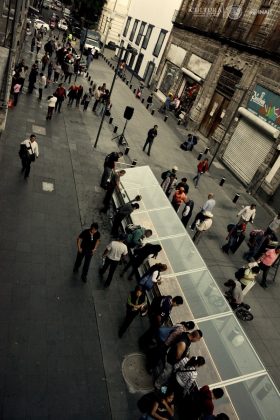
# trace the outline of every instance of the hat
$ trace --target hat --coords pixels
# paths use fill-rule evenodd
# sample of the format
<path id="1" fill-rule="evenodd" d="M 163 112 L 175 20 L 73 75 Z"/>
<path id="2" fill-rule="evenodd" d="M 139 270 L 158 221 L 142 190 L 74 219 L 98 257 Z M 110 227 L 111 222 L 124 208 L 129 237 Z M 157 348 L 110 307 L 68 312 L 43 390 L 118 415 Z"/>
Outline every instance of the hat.
<path id="1" fill-rule="evenodd" d="M 176 171 L 178 171 L 178 167 L 177 166 L 173 166 L 172 170 L 173 169 Z"/>
<path id="2" fill-rule="evenodd" d="M 213 214 L 209 211 L 205 211 L 204 213 L 203 211 L 203 215 L 209 218 L 213 218 Z"/>

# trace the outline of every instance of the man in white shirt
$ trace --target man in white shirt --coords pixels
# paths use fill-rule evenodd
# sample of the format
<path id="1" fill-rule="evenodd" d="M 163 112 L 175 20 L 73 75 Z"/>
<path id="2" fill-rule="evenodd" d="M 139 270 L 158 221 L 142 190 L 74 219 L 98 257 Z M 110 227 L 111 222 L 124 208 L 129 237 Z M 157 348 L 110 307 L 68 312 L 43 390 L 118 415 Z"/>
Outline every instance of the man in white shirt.
<path id="1" fill-rule="evenodd" d="M 204 216 L 204 212 L 208 212 L 212 213 L 213 208 L 214 209 L 216 202 L 214 198 L 214 194 L 209 192 L 207 201 L 204 203 L 201 209 L 196 215 L 194 220 L 190 227 L 190 228 L 193 232 L 198 221 L 198 220 L 203 221 Z"/>
<path id="2" fill-rule="evenodd" d="M 103 266 L 99 271 L 100 274 L 103 275 L 109 267 L 109 271 L 107 279 L 104 285 L 105 288 L 109 287 L 113 277 L 113 275 L 120 261 L 123 257 L 127 255 L 128 251 L 127 246 L 123 243 L 125 238 L 122 236 L 117 240 L 115 240 L 108 244 L 103 254 L 103 258 L 105 258 L 105 261 Z"/>
<path id="3" fill-rule="evenodd" d="M 212 222 L 213 215 L 211 212 L 207 211 L 206 211 L 204 212 L 203 213 L 203 220 L 199 220 L 197 224 L 196 225 L 196 231 L 193 237 L 193 241 L 194 243 L 197 242 L 202 233 L 208 230 L 212 226 L 213 220 Z"/>
<path id="4" fill-rule="evenodd" d="M 249 221 L 252 223 L 253 223 L 256 213 L 256 205 L 254 204 L 249 205 L 251 206 L 246 206 L 242 209 L 240 211 L 237 215 L 238 216 L 240 216 L 239 222 L 237 223 L 246 223 L 246 225 Z"/>
<path id="5" fill-rule="evenodd" d="M 27 139 L 22 142 L 21 142 L 19 154 L 22 162 L 22 174 L 24 171 L 24 178 L 27 179 L 29 175 L 30 171 L 31 162 L 35 161 L 36 156 L 38 159 L 39 153 L 38 144 L 36 141 L 36 137 L 34 134 L 30 134 L 30 139 Z"/>
<path id="6" fill-rule="evenodd" d="M 38 100 L 40 101 L 42 98 L 43 89 L 46 87 L 47 80 L 45 74 L 41 72 L 39 77 L 38 84 L 39 97 Z"/>
<path id="7" fill-rule="evenodd" d="M 49 120 L 51 120 L 55 106 L 57 101 L 57 96 L 56 98 L 53 94 L 52 96 L 49 96 L 47 101 L 48 105 L 48 110 L 46 119 Z"/>

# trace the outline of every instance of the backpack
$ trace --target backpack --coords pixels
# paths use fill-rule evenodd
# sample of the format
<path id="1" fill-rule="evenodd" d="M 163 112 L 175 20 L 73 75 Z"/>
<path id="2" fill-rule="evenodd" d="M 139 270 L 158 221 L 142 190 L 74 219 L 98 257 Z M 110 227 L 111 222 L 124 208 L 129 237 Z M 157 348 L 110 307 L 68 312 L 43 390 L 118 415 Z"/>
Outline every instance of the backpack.
<path id="1" fill-rule="evenodd" d="M 164 180 L 169 176 L 170 176 L 171 172 L 170 170 L 166 170 L 168 171 L 164 171 L 161 175 L 161 179 Z"/>
<path id="2" fill-rule="evenodd" d="M 235 278 L 238 280 L 242 279 L 244 276 L 246 268 L 242 267 L 243 268 L 239 268 L 238 271 L 235 272 Z"/>
<path id="3" fill-rule="evenodd" d="M 128 234 L 132 233 L 136 230 L 142 227 L 140 225 L 136 225 L 132 223 L 130 224 L 128 224 L 125 229 L 126 233 Z"/>

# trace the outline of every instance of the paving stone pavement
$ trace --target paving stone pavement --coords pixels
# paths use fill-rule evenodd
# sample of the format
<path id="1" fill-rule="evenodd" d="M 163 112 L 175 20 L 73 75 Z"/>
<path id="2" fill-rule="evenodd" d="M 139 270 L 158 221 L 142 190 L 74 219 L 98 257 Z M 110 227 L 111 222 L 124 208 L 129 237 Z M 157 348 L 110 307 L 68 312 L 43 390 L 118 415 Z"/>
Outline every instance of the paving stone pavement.
<path id="1" fill-rule="evenodd" d="M 132 284 L 116 275 L 109 289 L 104 290 L 97 273 L 102 253 L 109 239 L 109 220 L 99 214 L 103 194 L 98 185 L 105 155 L 118 147 L 112 139 L 112 127 L 106 119 L 97 148 L 93 148 L 100 120 L 89 108 L 86 112 L 63 105 L 62 113 L 54 116 L 52 121 L 46 121 L 46 99 L 53 86 L 44 92 L 43 102 L 38 103 L 36 90 L 32 96 L 22 95 L 16 108 L 9 111 L 7 127 L 0 141 L 2 174 L 0 182 L 1 206 L 0 224 L 2 241 L 0 245 L 1 287 L 0 300 L 1 304 L 0 387 L 0 418 L 9 420 L 30 419 L 100 419 L 129 420 L 139 418 L 136 404 L 139 394 L 130 394 L 122 377 L 121 366 L 124 356 L 138 351 L 137 340 L 147 325 L 146 318 L 136 319 L 121 341 L 116 333 L 125 312 L 125 301 Z M 129 159 L 137 158 L 138 165 L 149 164 L 158 178 L 163 170 L 175 164 L 179 167 L 179 176 L 191 176 L 195 173 L 197 149 L 194 153 L 182 153 L 179 147 L 183 134 L 158 114 L 152 116 L 121 80 L 117 79 L 112 99 L 114 123 L 121 129 L 124 124 L 123 113 L 126 105 L 134 106 L 134 116 L 127 126 L 126 136 L 130 146 Z M 242 256 L 245 246 L 234 256 L 225 256 L 219 249 L 226 235 L 226 225 L 236 218 L 236 212 L 242 205 L 252 201 L 239 183 L 222 165 L 212 167 L 210 174 L 203 177 L 197 190 L 190 184 L 190 195 L 194 200 L 196 209 L 205 201 L 208 191 L 214 191 L 217 200 L 213 230 L 199 242 L 198 248 L 220 286 L 243 263 Z M 247 299 L 255 316 L 254 321 L 243 325 L 276 383 L 280 386 L 280 367 L 277 353 L 280 342 L 279 278 L 265 291 L 256 285 Z M 76 238 L 81 229 L 90 224 L 94 220 L 99 223 L 102 239 L 100 247 L 91 264 L 90 274 L 86 285 L 81 282 L 78 276 L 73 276 L 72 271 L 76 250 Z M 33 131 L 36 131 L 40 150 L 40 157 L 32 166 L 30 177 L 26 183 L 22 178 L 18 156 L 19 143 Z M 109 84 L 114 73 L 101 59 L 93 62 L 90 72 L 94 82 Z M 147 130 L 155 124 L 159 124 L 159 134 L 154 143 L 150 159 L 142 150 Z M 265 226 L 271 217 L 266 208 L 257 206 L 256 226 Z M 43 191 L 42 182 L 54 183 L 54 192 Z M 241 196 L 236 206 L 232 202 L 232 197 L 237 191 Z M 221 176 L 226 176 L 226 185 L 222 188 L 217 184 Z M 78 81 L 87 86 L 87 81 L 80 77 Z"/>

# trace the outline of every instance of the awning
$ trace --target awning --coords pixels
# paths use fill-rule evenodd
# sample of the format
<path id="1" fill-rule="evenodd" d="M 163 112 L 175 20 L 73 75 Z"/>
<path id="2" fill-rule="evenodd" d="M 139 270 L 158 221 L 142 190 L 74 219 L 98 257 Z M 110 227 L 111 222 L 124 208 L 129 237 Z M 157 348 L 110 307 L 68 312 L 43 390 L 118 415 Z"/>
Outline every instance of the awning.
<path id="1" fill-rule="evenodd" d="M 251 123 L 261 129 L 274 138 L 278 138 L 280 131 L 269 124 L 243 107 L 238 108 L 238 113 L 249 120 Z"/>
<path id="2" fill-rule="evenodd" d="M 199 83 L 203 81 L 203 79 L 202 79 L 194 73 L 191 71 L 185 68 L 181 68 L 182 72 L 190 77 L 194 80 L 198 82 Z"/>

